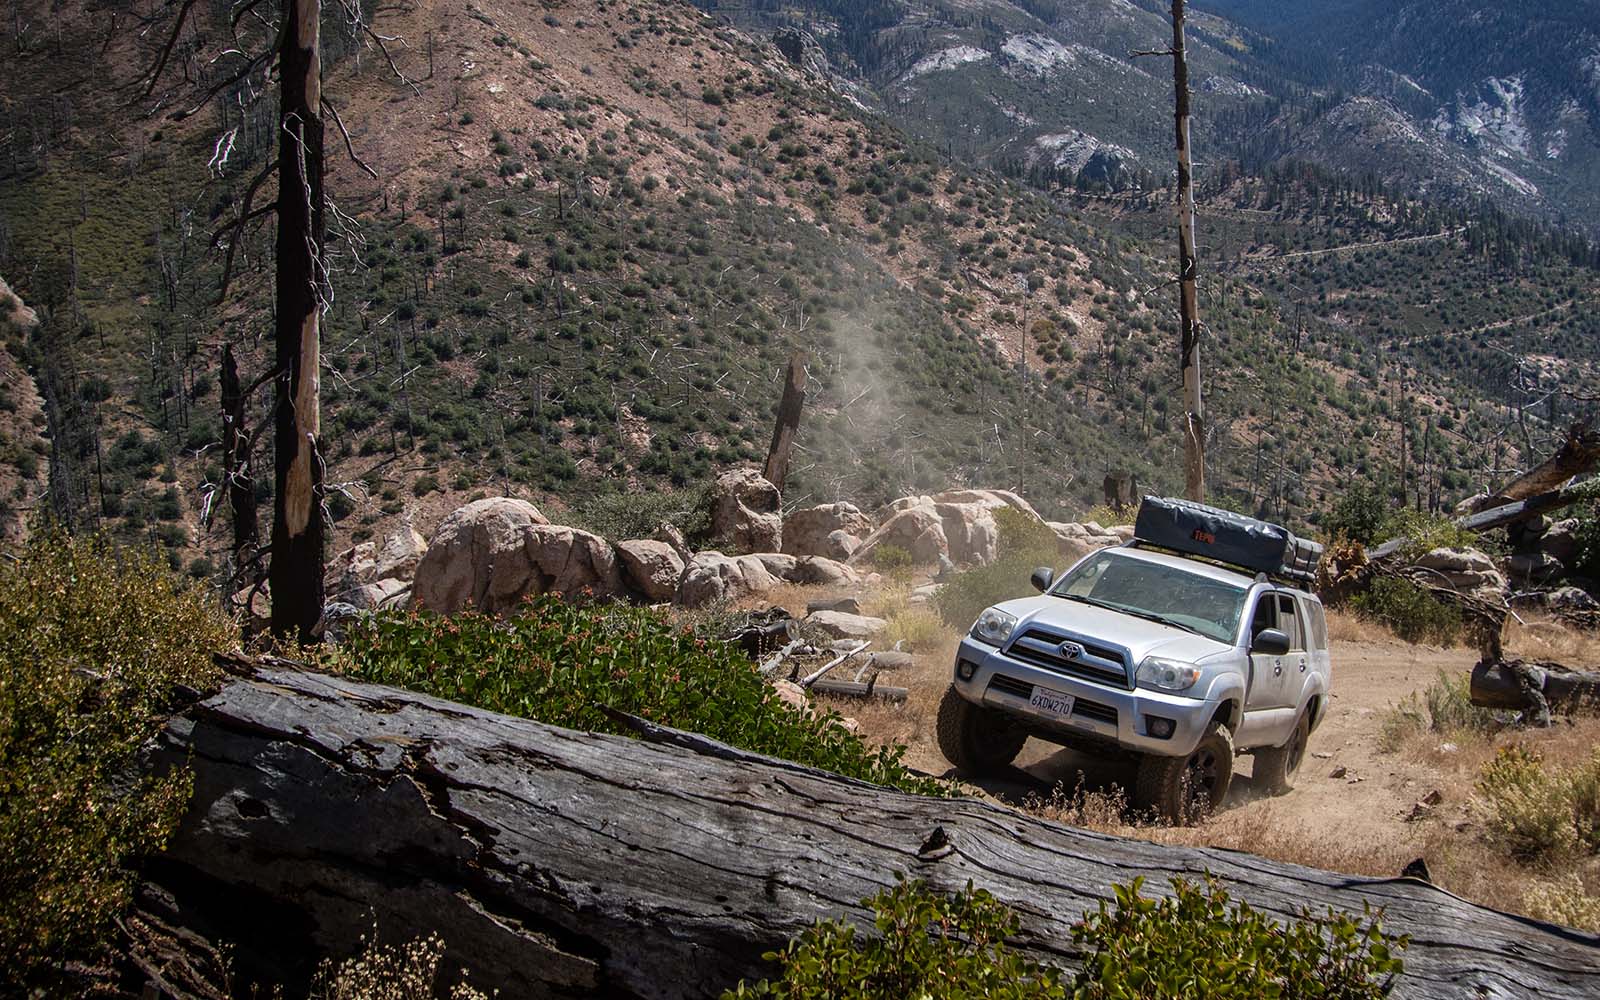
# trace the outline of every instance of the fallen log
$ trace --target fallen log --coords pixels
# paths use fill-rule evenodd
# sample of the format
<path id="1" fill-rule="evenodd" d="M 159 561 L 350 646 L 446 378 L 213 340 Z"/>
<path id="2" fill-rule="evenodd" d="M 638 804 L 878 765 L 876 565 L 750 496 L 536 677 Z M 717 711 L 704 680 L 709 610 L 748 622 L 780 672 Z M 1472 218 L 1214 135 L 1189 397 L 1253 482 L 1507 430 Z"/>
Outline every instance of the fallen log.
<path id="1" fill-rule="evenodd" d="M 821 680 L 813 685 L 811 689 L 814 694 L 880 700 L 892 703 L 904 703 L 910 695 L 907 688 L 876 683 L 876 676 L 864 682 L 859 681 Z"/>
<path id="2" fill-rule="evenodd" d="M 1574 670 L 1555 662 L 1481 661 L 1472 670 L 1470 686 L 1470 698 L 1473 704 L 1485 708 L 1520 711 L 1547 719 L 1550 711 L 1579 711 L 1600 712 L 1600 672 Z"/>
<path id="3" fill-rule="evenodd" d="M 1513 480 L 1495 494 L 1480 498 L 1473 506 L 1474 511 L 1481 511 L 1558 490 L 1575 478 L 1591 471 L 1600 463 L 1600 433 L 1593 429 L 1589 420 L 1585 419 L 1572 424 L 1559 450 L 1548 459 Z"/>
<path id="4" fill-rule="evenodd" d="M 1018 910 L 1023 926 L 1016 942 L 1036 959 L 1072 968 L 1082 961 L 1069 927 L 1121 884 L 1144 875 L 1149 891 L 1165 892 L 1169 877 L 1213 874 L 1237 896 L 1279 918 L 1328 907 L 1359 914 L 1366 905 L 1383 908 L 1388 932 L 1413 935 L 1397 997 L 1600 996 L 1600 938 L 1473 905 L 1418 880 L 1357 878 L 1221 850 L 1181 848 L 1075 830 L 976 799 L 938 800 L 903 794 L 664 729 L 645 741 L 564 730 L 385 687 L 265 666 L 251 670 L 171 722 L 155 754 L 156 765 L 192 767 L 195 795 L 160 867 L 164 885 L 229 941 L 240 974 L 267 968 L 296 995 L 321 954 L 348 954 L 374 921 L 390 941 L 437 931 L 477 987 L 509 997 L 701 998 L 772 970 L 759 958 L 821 917 L 865 918 L 859 902 L 907 874 L 953 893 L 972 880 Z"/>

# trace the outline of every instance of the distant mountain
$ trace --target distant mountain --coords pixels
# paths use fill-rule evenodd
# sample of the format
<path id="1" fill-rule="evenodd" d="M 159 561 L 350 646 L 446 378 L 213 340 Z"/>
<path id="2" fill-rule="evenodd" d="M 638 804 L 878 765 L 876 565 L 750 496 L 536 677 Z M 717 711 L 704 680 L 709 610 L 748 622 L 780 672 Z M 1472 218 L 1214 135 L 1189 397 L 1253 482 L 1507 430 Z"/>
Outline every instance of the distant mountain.
<path id="1" fill-rule="evenodd" d="M 1527 7 L 1470 0 L 1339 0 L 1309 5 L 1250 0 L 1204 0 L 1190 15 L 1189 41 L 1197 149 L 1203 164 L 1239 158 L 1251 172 L 1303 160 L 1355 177 L 1371 174 L 1394 189 L 1454 200 L 1491 199 L 1515 211 L 1600 232 L 1593 220 L 1600 205 L 1600 42 L 1593 4 L 1567 0 Z M 697 0 L 695 4 L 760 34 L 801 36 L 833 77 L 854 89 L 858 103 L 882 108 L 901 126 L 955 157 L 1049 180 L 1115 189 L 1149 185 L 1171 173 L 1169 64 L 1158 58 L 1131 58 L 1134 50 L 1163 48 L 1170 35 L 1168 5 L 1160 0 Z"/>

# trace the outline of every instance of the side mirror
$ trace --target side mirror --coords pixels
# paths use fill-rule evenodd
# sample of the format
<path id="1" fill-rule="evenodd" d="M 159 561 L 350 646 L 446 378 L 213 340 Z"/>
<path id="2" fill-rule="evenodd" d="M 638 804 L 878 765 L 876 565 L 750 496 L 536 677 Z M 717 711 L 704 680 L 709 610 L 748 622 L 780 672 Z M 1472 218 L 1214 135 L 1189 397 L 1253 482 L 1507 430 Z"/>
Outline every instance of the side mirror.
<path id="1" fill-rule="evenodd" d="M 1032 571 L 1031 582 L 1035 589 L 1042 593 L 1048 590 L 1054 579 L 1054 571 L 1049 567 L 1038 567 Z"/>
<path id="2" fill-rule="evenodd" d="M 1251 653 L 1280 656 L 1290 653 L 1290 639 L 1286 633 L 1278 629 L 1265 629 L 1254 637 L 1251 648 Z"/>

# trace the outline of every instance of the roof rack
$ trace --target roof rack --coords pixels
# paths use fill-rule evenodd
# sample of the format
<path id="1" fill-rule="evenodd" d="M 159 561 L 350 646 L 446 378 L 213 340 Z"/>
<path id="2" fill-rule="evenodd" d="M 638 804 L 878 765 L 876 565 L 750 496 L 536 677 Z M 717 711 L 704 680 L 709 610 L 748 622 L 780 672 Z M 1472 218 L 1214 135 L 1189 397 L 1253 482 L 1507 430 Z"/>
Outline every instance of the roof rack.
<path id="1" fill-rule="evenodd" d="M 1147 496 L 1142 501 L 1135 524 L 1134 539 L 1138 543 L 1204 559 L 1242 570 L 1251 575 L 1262 573 L 1306 586 L 1314 582 L 1323 547 L 1312 540 L 1299 538 L 1280 525 L 1182 499 Z"/>

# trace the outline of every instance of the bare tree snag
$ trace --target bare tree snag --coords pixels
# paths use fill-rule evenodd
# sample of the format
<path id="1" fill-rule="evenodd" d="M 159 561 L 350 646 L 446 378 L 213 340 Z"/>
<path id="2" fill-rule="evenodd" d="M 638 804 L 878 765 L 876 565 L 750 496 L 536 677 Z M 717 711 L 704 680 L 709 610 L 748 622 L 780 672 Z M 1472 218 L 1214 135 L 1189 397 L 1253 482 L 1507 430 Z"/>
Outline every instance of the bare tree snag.
<path id="1" fill-rule="evenodd" d="M 1589 420 L 1581 420 L 1570 427 L 1561 448 L 1547 460 L 1513 480 L 1493 496 L 1483 497 L 1473 504 L 1474 513 L 1560 489 L 1577 476 L 1593 471 L 1600 462 L 1600 432 L 1593 430 Z"/>
<path id="2" fill-rule="evenodd" d="M 1177 171 L 1179 214 L 1181 353 L 1185 419 L 1185 464 L 1186 498 L 1198 502 L 1205 500 L 1205 427 L 1201 380 L 1200 339 L 1197 294 L 1197 256 L 1195 238 L 1195 203 L 1193 191 L 1190 137 L 1190 96 L 1184 34 L 1184 0 L 1172 0 L 1173 36 L 1172 55 L 1174 68 Z"/>
<path id="3" fill-rule="evenodd" d="M 778 411 L 777 420 L 764 471 L 764 477 L 782 492 L 787 474 L 795 436 L 801 419 L 805 398 L 806 376 L 806 354 L 796 351 L 790 358 L 784 390 Z"/>
<path id="4" fill-rule="evenodd" d="M 319 30 L 320 0 L 286 0 L 280 57 L 281 82 L 276 305 L 275 495 L 269 578 L 271 587 L 271 627 L 274 635 L 313 642 L 323 606 L 324 527 L 321 514 L 323 467 L 320 451 L 319 376 L 320 318 L 325 298 L 323 152 Z"/>
<path id="5" fill-rule="evenodd" d="M 221 398 L 223 425 L 224 474 L 232 519 L 233 539 L 231 549 L 235 567 L 241 567 L 251 561 L 259 544 L 258 510 L 255 496 L 250 451 L 251 435 L 246 425 L 246 404 L 231 344 L 222 349 L 221 368 Z"/>
<path id="6" fill-rule="evenodd" d="M 1082 961 L 1069 928 L 1120 884 L 1144 875 L 1148 891 L 1166 892 L 1169 877 L 1215 875 L 1237 897 L 1279 919 L 1329 907 L 1359 915 L 1367 904 L 1383 909 L 1386 931 L 1413 935 L 1393 997 L 1440 999 L 1523 996 L 1560 1000 L 1600 995 L 1600 952 L 1594 936 L 1473 905 L 1419 880 L 1361 878 L 1266 860 L 1239 852 L 1177 847 L 1075 830 L 981 800 L 921 798 L 824 773 L 637 720 L 643 740 L 562 730 L 394 689 L 279 668 L 250 666 L 216 695 L 173 721 L 162 740 L 161 762 L 194 769 L 194 794 L 186 818 L 154 873 L 193 917 L 214 920 L 216 936 L 234 941 L 235 969 L 271 968 L 292 997 L 322 953 L 350 952 L 375 915 L 387 940 L 437 931 L 478 988 L 508 997 L 703 998 L 773 970 L 760 958 L 821 917 L 866 918 L 860 902 L 906 874 L 953 892 L 973 881 L 1019 911 L 1017 944 L 1035 959 L 1074 969 Z"/>

